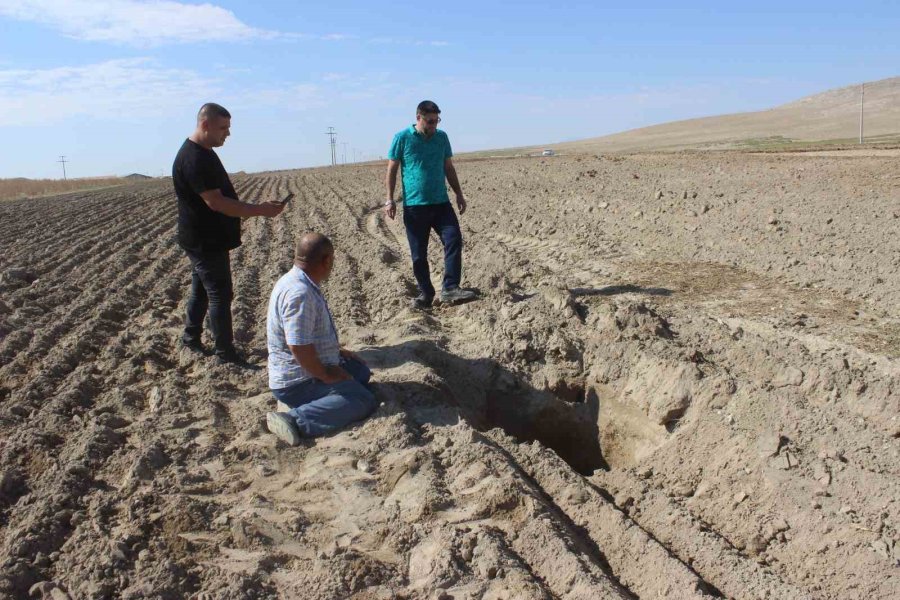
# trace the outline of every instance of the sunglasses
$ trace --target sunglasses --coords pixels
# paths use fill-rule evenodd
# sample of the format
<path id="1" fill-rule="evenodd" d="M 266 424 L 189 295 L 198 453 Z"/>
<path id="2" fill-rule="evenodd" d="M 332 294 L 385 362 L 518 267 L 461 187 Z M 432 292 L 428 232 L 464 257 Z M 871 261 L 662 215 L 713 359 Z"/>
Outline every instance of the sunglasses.
<path id="1" fill-rule="evenodd" d="M 422 118 L 422 119 L 426 124 L 431 125 L 435 125 L 441 122 L 441 118 L 439 117 L 427 119 L 423 117 Z"/>

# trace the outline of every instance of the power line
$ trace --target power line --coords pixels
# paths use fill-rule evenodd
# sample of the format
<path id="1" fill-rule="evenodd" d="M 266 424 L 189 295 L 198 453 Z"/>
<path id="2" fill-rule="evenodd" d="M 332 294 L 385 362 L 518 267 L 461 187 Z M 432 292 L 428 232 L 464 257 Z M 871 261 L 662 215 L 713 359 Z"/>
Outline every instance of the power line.
<path id="1" fill-rule="evenodd" d="M 864 94 L 865 84 L 863 83 L 861 87 L 860 100 L 859 132 L 859 143 L 863 145 L 864 137 L 863 125 L 864 123 Z"/>
<path id="2" fill-rule="evenodd" d="M 328 127 L 329 132 L 327 130 L 326 135 L 330 136 L 331 161 L 331 165 L 335 167 L 336 161 L 336 144 L 335 140 L 336 132 L 334 131 L 334 127 Z"/>
<path id="3" fill-rule="evenodd" d="M 65 180 L 67 179 L 66 174 L 65 165 L 67 161 L 65 156 L 61 155 L 60 160 L 56 161 L 62 163 L 62 164 L 64 179 Z"/>

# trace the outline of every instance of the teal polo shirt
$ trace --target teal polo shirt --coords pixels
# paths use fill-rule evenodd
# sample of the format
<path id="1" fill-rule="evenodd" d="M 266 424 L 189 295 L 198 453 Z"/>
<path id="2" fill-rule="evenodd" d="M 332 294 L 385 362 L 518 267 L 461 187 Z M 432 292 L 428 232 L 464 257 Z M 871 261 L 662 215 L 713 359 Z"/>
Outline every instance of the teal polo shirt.
<path id="1" fill-rule="evenodd" d="M 453 155 L 448 137 L 445 132 L 439 130 L 429 139 L 418 133 L 414 125 L 395 134 L 387 158 L 400 162 L 402 170 L 401 181 L 404 206 L 428 205 L 449 202 L 445 178 L 444 161 Z"/>

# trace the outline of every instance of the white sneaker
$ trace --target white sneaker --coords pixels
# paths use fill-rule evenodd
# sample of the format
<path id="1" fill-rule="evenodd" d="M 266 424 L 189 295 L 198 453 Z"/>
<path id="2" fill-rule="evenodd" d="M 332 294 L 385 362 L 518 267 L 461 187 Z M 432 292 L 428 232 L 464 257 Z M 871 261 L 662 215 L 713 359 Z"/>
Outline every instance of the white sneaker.
<path id="1" fill-rule="evenodd" d="M 300 442 L 301 438 L 300 433 L 293 419 L 288 415 L 284 413 L 272 412 L 268 412 L 266 416 L 268 430 L 281 440 L 291 446 L 297 446 Z"/>

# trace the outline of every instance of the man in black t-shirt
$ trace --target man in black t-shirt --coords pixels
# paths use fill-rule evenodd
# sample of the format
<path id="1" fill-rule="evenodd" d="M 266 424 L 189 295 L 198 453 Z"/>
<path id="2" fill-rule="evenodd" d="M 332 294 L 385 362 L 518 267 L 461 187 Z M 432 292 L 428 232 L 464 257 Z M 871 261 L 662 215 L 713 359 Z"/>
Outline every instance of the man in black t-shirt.
<path id="1" fill-rule="evenodd" d="M 224 167 L 213 148 L 222 146 L 230 133 L 231 115 L 223 106 L 207 102 L 198 112 L 196 129 L 180 148 L 173 165 L 173 182 L 178 201 L 178 243 L 185 251 L 192 265 L 192 283 L 182 339 L 185 348 L 203 353 L 201 338 L 204 319 L 208 310 L 211 331 L 218 359 L 224 363 L 247 364 L 234 348 L 231 313 L 233 290 L 229 251 L 241 245 L 241 217 L 264 216 L 273 218 L 282 212 L 284 205 L 279 202 L 251 204 L 240 201 Z"/>

